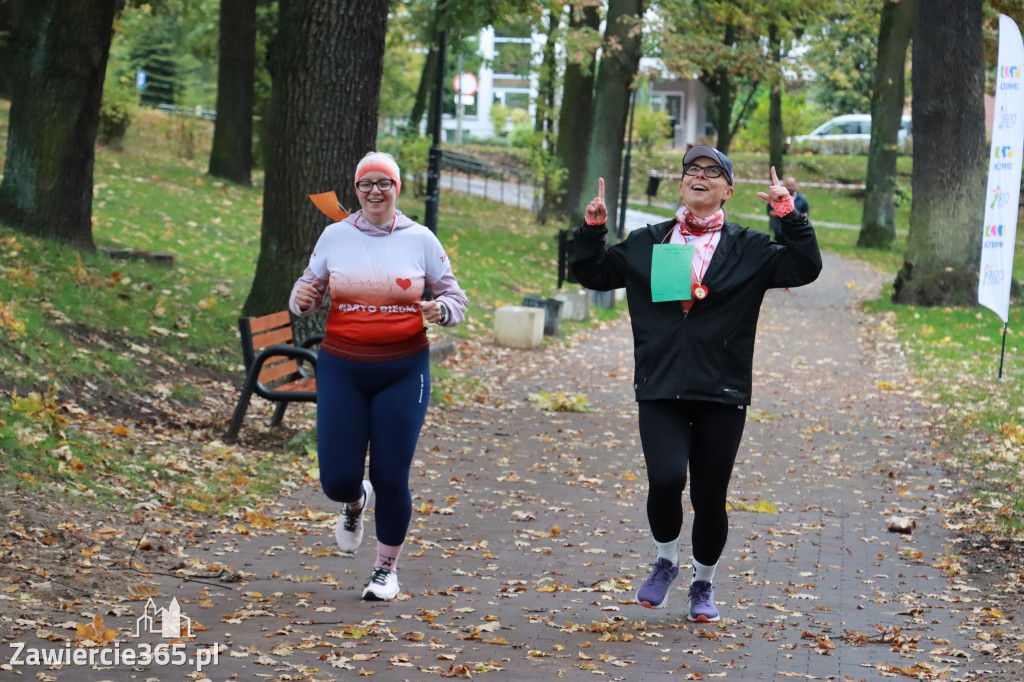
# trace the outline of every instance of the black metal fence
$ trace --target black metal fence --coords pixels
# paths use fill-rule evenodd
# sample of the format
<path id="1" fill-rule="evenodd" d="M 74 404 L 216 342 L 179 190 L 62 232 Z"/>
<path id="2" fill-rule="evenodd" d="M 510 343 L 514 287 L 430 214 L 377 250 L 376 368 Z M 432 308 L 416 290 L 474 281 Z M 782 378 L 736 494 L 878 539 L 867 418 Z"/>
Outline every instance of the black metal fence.
<path id="1" fill-rule="evenodd" d="M 518 168 L 489 162 L 442 149 L 441 167 L 442 173 L 441 187 L 473 195 L 482 196 L 504 203 L 513 204 L 518 208 L 540 209 L 535 203 L 541 199 L 534 191 L 534 174 Z"/>

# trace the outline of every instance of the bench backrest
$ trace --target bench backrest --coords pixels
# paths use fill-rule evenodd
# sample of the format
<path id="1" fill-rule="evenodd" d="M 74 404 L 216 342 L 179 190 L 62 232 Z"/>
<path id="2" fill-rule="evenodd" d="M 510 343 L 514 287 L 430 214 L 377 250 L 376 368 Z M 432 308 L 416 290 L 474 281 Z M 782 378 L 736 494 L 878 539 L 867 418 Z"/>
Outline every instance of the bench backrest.
<path id="1" fill-rule="evenodd" d="M 294 345 L 290 314 L 287 310 L 260 317 L 249 318 L 243 317 L 239 318 L 239 325 L 243 354 L 246 370 L 251 368 L 258 353 L 265 348 L 275 345 Z M 294 358 L 274 357 L 267 360 L 263 365 L 259 375 L 259 382 L 266 385 L 276 380 L 293 375 L 298 371 L 298 363 Z"/>

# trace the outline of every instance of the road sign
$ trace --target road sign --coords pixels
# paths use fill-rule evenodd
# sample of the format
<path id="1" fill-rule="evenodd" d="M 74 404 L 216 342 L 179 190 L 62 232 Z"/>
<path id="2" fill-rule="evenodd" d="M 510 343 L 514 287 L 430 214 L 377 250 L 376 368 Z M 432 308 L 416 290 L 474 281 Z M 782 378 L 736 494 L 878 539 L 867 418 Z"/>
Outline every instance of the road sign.
<path id="1" fill-rule="evenodd" d="M 456 94 L 454 100 L 456 104 L 461 104 L 464 106 L 473 106 L 475 102 L 475 97 L 472 95 L 460 95 Z"/>
<path id="2" fill-rule="evenodd" d="M 146 71 L 140 69 L 137 73 L 136 84 L 137 90 L 142 90 L 145 85 L 147 80 L 147 76 Z"/>
<path id="3" fill-rule="evenodd" d="M 456 93 L 464 95 L 473 95 L 477 92 L 478 82 L 476 76 L 470 72 L 464 72 L 455 76 L 453 80 L 453 88 Z"/>

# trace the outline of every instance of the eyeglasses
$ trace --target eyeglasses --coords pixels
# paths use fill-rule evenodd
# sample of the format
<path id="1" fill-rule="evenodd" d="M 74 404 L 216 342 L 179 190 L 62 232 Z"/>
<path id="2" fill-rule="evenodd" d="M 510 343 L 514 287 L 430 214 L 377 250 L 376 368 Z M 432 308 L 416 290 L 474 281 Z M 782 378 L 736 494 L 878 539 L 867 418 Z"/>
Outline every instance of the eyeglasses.
<path id="1" fill-rule="evenodd" d="M 383 192 L 389 191 L 395 184 L 393 180 L 389 178 L 384 178 L 376 181 L 362 180 L 356 183 L 356 186 L 358 190 L 364 193 L 370 193 L 375 186 L 376 188 Z"/>
<path id="2" fill-rule="evenodd" d="M 705 166 L 701 166 L 697 164 L 686 164 L 683 168 L 684 175 L 692 176 L 696 176 L 699 171 L 703 171 L 705 176 L 709 179 L 717 178 L 723 175 L 727 171 L 721 166 L 717 165 Z"/>

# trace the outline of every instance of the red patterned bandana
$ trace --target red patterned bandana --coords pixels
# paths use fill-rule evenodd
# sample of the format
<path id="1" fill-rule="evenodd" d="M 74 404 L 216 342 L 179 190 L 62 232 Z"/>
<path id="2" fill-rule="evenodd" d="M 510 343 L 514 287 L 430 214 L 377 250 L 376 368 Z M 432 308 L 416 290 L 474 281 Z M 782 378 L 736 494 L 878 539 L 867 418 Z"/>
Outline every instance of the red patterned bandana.
<path id="1" fill-rule="evenodd" d="M 688 232 L 692 234 L 702 234 L 709 231 L 720 230 L 724 224 L 725 218 L 724 213 L 721 209 L 711 216 L 706 218 L 703 218 L 693 215 L 684 205 L 677 211 L 676 216 L 680 224 L 680 229 Z"/>

